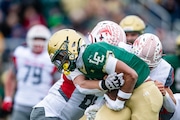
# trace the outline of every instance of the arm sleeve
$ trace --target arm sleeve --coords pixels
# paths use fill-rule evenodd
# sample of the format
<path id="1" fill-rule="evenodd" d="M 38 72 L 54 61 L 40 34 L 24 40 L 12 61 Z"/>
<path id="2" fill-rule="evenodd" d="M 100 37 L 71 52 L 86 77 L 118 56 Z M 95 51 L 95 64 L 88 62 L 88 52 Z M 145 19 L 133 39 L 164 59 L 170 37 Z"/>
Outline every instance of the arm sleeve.
<path id="1" fill-rule="evenodd" d="M 172 99 L 168 93 L 167 91 L 166 94 L 163 98 L 163 107 L 169 112 L 173 113 L 175 110 L 175 106 L 176 106 Z"/>
<path id="2" fill-rule="evenodd" d="M 116 68 L 116 65 L 118 60 L 112 56 L 110 55 L 107 60 L 106 67 L 107 68 L 105 68 L 107 73 L 110 74 L 114 73 Z"/>
<path id="3" fill-rule="evenodd" d="M 73 72 L 69 72 L 71 73 L 67 76 L 68 78 L 69 79 L 74 80 L 77 76 L 82 75 L 84 74 L 77 69 L 76 68 Z"/>
<path id="4" fill-rule="evenodd" d="M 108 91 L 105 91 L 97 89 L 88 89 L 80 87 L 77 83 L 76 85 L 75 85 L 77 89 L 78 89 L 80 93 L 84 94 L 88 94 L 86 95 L 90 94 L 98 96 L 103 96 L 105 93 L 106 92 Z"/>

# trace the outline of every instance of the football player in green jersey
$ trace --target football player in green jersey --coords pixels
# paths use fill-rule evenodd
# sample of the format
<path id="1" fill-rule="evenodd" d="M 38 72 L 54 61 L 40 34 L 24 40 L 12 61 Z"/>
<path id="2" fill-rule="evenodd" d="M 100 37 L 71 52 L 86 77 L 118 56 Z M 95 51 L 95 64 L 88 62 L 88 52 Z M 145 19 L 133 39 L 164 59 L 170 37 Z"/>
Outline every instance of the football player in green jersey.
<path id="1" fill-rule="evenodd" d="M 70 29 L 62 29 L 54 34 L 50 39 L 48 43 L 48 52 L 50 56 L 51 60 L 58 68 L 60 70 L 66 71 L 67 73 L 73 71 L 77 68 L 79 70 L 83 73 L 83 75 L 79 75 L 74 78 L 73 81 L 76 86 L 87 89 L 101 89 L 107 90 L 107 85 L 102 86 L 104 76 L 111 74 L 116 73 L 116 74 L 123 73 L 124 83 L 120 88 L 117 93 L 115 97 L 109 96 L 105 94 L 106 104 L 107 107 L 115 111 L 120 111 L 126 106 L 130 108 L 132 113 L 131 120 L 141 119 L 152 120 L 158 120 L 159 111 L 162 105 L 162 96 L 160 92 L 153 82 L 149 77 L 150 70 L 148 66 L 145 62 L 135 55 L 130 53 L 123 49 L 116 46 L 111 45 L 105 42 L 100 42 L 92 44 L 79 47 L 77 44 L 82 40 L 72 36 L 74 30 Z M 97 82 L 93 84 L 89 84 L 91 80 L 86 80 L 86 77 L 92 79 L 101 80 L 101 82 Z M 100 118 L 96 118 L 96 120 L 104 120 L 109 119 L 115 116 L 111 116 L 104 118 L 102 115 Z M 70 52 L 73 47 L 77 50 L 78 48 L 78 54 L 74 54 Z M 122 116 L 131 116 L 128 114 L 119 114 L 119 119 Z M 69 46 L 69 43 L 75 43 L 71 46 Z"/>
<path id="2" fill-rule="evenodd" d="M 108 28 L 110 28 L 112 24 L 112 21 L 101 21 L 94 27 L 90 34 L 90 41 L 93 41 L 93 43 L 98 42 L 104 41 L 110 44 L 117 46 L 122 47 L 128 51 L 129 51 L 129 45 L 127 44 L 114 44 L 114 41 L 111 41 L 114 39 L 109 39 L 107 38 L 112 38 L 111 35 L 107 34 Z M 99 106 L 97 104 L 93 104 L 95 105 L 92 105 L 86 109 L 85 114 L 87 117 L 91 118 L 91 119 L 96 117 L 97 118 L 101 117 L 102 115 L 106 118 L 108 118 L 109 115 L 114 117 L 114 116 L 118 116 L 117 115 L 115 112 L 113 116 L 113 113 L 113 111 L 108 110 L 108 108 L 103 106 L 100 110 L 99 112 Z M 128 16 L 127 18 L 123 20 L 124 26 L 121 28 L 126 29 L 127 29 L 128 26 L 132 26 L 131 32 L 136 31 L 135 33 L 139 34 L 137 36 L 137 37 L 143 32 L 142 29 L 144 25 L 142 21 L 138 17 L 134 16 Z M 128 109 L 126 108 L 121 111 L 122 112 L 127 113 Z M 126 43 L 126 40 L 122 40 L 123 43 Z M 134 40 L 130 42 L 132 42 L 137 38 L 135 37 L 134 36 Z M 130 35 L 127 36 L 127 32 L 126 34 L 126 37 L 129 37 Z M 121 119 L 124 119 L 126 118 L 122 118 L 122 116 L 121 115 Z M 98 114 L 96 116 L 96 113 L 98 111 Z M 131 22 L 130 20 L 131 18 Z M 111 113 L 112 115 L 110 115 Z M 104 114 L 106 115 L 103 115 Z"/>
<path id="3" fill-rule="evenodd" d="M 171 88 L 174 94 L 175 93 L 179 93 L 180 91 L 180 34 L 176 39 L 176 54 L 168 54 L 163 57 L 167 62 L 171 64 L 174 69 L 174 76 L 175 74 L 174 78 L 174 82 L 171 87 Z"/>

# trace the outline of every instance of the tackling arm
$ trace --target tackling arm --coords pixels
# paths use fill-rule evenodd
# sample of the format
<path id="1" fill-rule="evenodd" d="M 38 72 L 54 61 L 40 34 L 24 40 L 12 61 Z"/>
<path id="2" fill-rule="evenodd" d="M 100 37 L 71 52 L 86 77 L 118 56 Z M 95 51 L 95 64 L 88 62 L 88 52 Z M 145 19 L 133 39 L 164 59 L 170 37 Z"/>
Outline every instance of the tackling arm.
<path id="1" fill-rule="evenodd" d="M 176 100 L 175 99 L 173 93 L 169 87 L 164 87 L 164 86 L 161 82 L 155 81 L 155 84 L 158 88 L 162 94 L 163 96 L 163 106 L 167 111 L 172 113 L 173 112 L 175 111 Z"/>
<path id="2" fill-rule="evenodd" d="M 163 107 L 166 108 L 167 111 L 170 112 L 174 112 L 175 111 L 176 101 L 172 92 L 170 88 L 168 87 L 169 88 L 165 88 L 166 92 L 166 93 L 163 97 Z"/>
<path id="3" fill-rule="evenodd" d="M 88 80 L 83 76 L 85 75 L 80 75 L 76 77 L 73 81 L 76 87 L 81 93 L 86 94 L 94 94 L 98 96 L 101 96 L 109 90 L 119 89 L 124 83 L 123 75 L 122 73 L 118 74 L 117 73 L 113 73 L 113 74 L 108 75 L 105 80 Z"/>

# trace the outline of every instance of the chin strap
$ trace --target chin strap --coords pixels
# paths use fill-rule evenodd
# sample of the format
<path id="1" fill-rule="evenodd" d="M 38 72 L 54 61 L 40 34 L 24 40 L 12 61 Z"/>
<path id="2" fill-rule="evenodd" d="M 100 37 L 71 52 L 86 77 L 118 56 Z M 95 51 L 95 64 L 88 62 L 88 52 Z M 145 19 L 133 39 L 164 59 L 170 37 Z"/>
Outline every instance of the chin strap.
<path id="1" fill-rule="evenodd" d="M 68 71 L 69 65 L 70 64 L 66 63 L 64 65 L 63 63 L 63 68 L 64 72 L 62 72 L 66 75 L 69 75 L 70 73 L 69 69 Z"/>

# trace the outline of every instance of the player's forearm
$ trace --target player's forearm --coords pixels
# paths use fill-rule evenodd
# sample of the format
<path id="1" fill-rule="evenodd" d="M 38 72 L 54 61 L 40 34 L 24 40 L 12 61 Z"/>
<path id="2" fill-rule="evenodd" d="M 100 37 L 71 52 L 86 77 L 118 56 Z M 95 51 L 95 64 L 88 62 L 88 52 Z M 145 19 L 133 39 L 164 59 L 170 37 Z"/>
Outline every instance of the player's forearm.
<path id="1" fill-rule="evenodd" d="M 127 65 L 121 61 L 117 61 L 115 72 L 120 73 L 124 73 L 124 76 L 123 77 L 125 81 L 124 85 L 121 87 L 121 90 L 124 92 L 130 93 L 132 92 L 137 81 L 138 76 L 135 70 L 131 68 Z"/>
<path id="2" fill-rule="evenodd" d="M 80 75 L 76 77 L 73 81 L 74 84 L 77 85 L 82 88 L 91 89 L 97 89 L 101 90 L 99 86 L 99 81 L 97 80 L 90 80 L 84 79 L 86 78 L 82 75 Z"/>
<path id="3" fill-rule="evenodd" d="M 136 85 L 137 78 L 136 74 L 132 75 L 127 75 L 125 74 L 124 76 L 125 82 L 123 86 L 122 86 L 118 92 L 117 99 L 121 101 L 125 101 L 130 98 L 134 89 L 135 83 Z"/>
<path id="4" fill-rule="evenodd" d="M 86 80 L 82 81 L 79 85 L 80 87 L 88 89 L 97 89 L 101 90 L 101 88 L 99 86 L 99 81 L 97 80 Z"/>
<path id="5" fill-rule="evenodd" d="M 120 88 L 123 92 L 130 93 L 134 90 L 134 86 L 135 86 L 137 80 L 137 76 L 136 75 L 132 76 L 134 75 L 126 75 L 125 73 L 124 78 L 125 82 L 123 86 Z"/>
<path id="6" fill-rule="evenodd" d="M 11 70 L 9 72 L 8 70 L 7 76 L 5 80 L 5 86 L 4 84 L 5 88 L 5 96 L 13 97 L 15 91 L 16 85 L 16 81 L 15 76 Z"/>
<path id="7" fill-rule="evenodd" d="M 168 87 L 169 88 L 165 88 L 165 89 L 168 93 L 171 98 L 176 105 L 176 99 L 174 97 L 172 90 Z"/>
<path id="8" fill-rule="evenodd" d="M 175 110 L 175 104 L 173 100 L 167 91 L 165 96 L 163 96 L 163 107 L 169 112 L 173 113 Z"/>
<path id="9" fill-rule="evenodd" d="M 94 80 L 83 80 L 80 82 L 76 82 L 78 83 L 74 82 L 76 87 L 79 91 L 80 93 L 84 94 L 88 94 L 99 95 L 97 96 L 102 95 L 107 91 L 100 89 L 99 84 L 100 81 Z"/>

